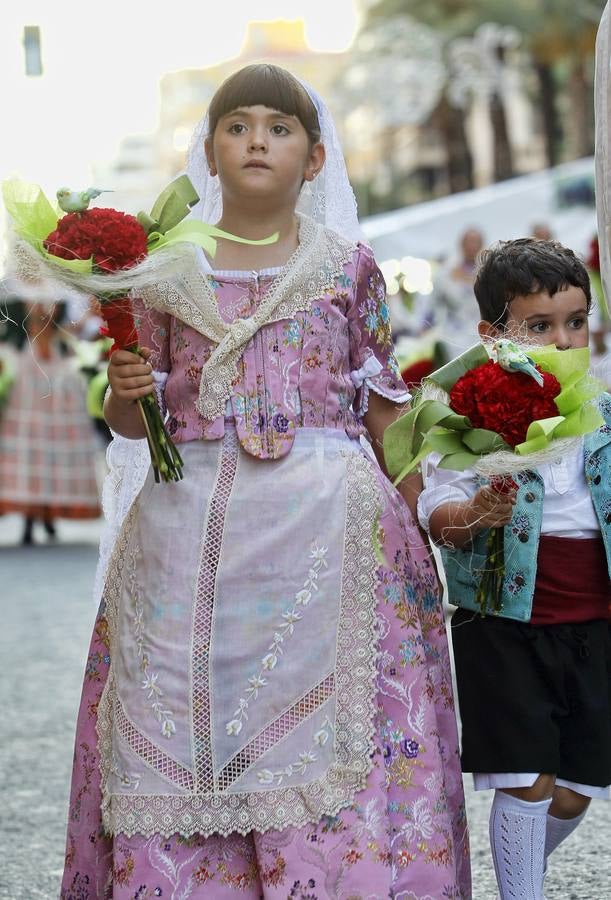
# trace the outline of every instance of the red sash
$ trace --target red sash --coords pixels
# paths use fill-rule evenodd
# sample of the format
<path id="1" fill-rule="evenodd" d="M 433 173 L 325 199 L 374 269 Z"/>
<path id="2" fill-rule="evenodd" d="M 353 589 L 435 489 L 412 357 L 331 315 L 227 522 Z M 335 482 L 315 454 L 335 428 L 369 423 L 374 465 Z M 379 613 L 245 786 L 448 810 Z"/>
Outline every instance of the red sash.
<path id="1" fill-rule="evenodd" d="M 584 539 L 566 538 L 542 535 L 540 539 L 532 614 L 530 623 L 535 625 L 573 623 L 608 618 L 611 604 L 611 584 L 604 545 L 602 538 Z"/>

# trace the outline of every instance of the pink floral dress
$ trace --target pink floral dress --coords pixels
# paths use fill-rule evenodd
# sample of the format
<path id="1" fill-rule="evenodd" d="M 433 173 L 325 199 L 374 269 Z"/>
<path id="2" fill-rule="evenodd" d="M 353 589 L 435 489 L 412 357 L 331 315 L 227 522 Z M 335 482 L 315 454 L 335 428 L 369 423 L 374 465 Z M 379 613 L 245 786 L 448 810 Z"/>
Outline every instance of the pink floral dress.
<path id="1" fill-rule="evenodd" d="M 468 845 L 446 635 L 435 570 L 405 504 L 360 439 L 370 390 L 399 403 L 408 399 L 393 355 L 383 279 L 368 248 L 350 243 L 304 219 L 300 227 L 300 247 L 286 267 L 274 272 L 205 274 L 199 266 L 149 292 L 140 322 L 141 344 L 153 347 L 156 370 L 166 374 L 164 397 L 171 431 L 185 458 L 185 481 L 156 487 L 150 474 L 126 518 L 110 562 L 87 669 L 77 731 L 62 898 L 333 898 L 466 898 L 470 896 Z"/>

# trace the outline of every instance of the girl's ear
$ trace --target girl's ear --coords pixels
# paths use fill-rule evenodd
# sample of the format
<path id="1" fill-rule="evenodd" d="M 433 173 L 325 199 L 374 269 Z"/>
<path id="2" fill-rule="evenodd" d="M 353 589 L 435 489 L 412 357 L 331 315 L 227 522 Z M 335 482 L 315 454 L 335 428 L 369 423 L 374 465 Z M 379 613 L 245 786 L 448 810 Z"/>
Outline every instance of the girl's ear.
<path id="1" fill-rule="evenodd" d="M 324 145 L 318 141 L 311 149 L 306 167 L 304 173 L 304 180 L 311 181 L 318 175 L 324 164 L 326 156 Z"/>
<path id="2" fill-rule="evenodd" d="M 209 170 L 211 176 L 217 176 L 217 171 L 216 166 L 214 160 L 214 156 L 212 142 L 211 138 L 206 138 L 204 144 L 204 149 L 207 162 Z"/>
<path id="3" fill-rule="evenodd" d="M 491 323 L 485 320 L 481 320 L 478 325 L 478 333 L 481 338 L 498 338 L 502 333 L 500 329 Z"/>

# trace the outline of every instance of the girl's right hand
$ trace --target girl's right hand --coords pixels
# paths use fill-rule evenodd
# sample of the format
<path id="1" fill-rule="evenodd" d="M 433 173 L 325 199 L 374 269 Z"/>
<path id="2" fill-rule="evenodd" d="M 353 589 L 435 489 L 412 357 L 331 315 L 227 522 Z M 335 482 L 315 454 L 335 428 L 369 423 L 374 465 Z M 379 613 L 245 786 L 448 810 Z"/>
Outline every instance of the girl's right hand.
<path id="1" fill-rule="evenodd" d="M 138 354 L 125 350 L 117 350 L 112 353 L 108 367 L 108 378 L 113 396 L 118 400 L 132 403 L 154 391 L 154 382 L 151 365 L 148 360 L 152 352 L 149 348 L 140 348 Z"/>
<path id="2" fill-rule="evenodd" d="M 472 527 L 478 530 L 482 530 L 486 528 L 503 527 L 511 521 L 516 500 L 516 490 L 512 490 L 507 493 L 499 493 L 487 484 L 479 488 L 475 495 L 468 501 L 469 507 L 469 517 L 472 521 Z"/>

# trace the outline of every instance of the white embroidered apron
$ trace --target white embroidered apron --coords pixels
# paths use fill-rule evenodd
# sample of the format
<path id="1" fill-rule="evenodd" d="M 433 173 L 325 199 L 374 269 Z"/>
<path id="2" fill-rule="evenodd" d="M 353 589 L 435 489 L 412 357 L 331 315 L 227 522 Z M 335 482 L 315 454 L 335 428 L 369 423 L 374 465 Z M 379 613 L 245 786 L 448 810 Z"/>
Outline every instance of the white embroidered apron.
<path id="1" fill-rule="evenodd" d="M 110 633 L 111 671 L 99 708 L 104 824 L 110 833 L 202 834 L 261 831 L 316 821 L 350 803 L 369 773 L 374 710 L 376 641 L 375 612 L 376 565 L 372 527 L 382 508 L 375 469 L 357 443 L 338 430 L 299 428 L 291 453 L 277 460 L 263 462 L 243 452 L 231 427 L 222 441 L 195 441 L 182 446 L 189 479 L 178 484 L 155 486 L 151 474 L 127 518 L 111 560 L 104 594 Z"/>

